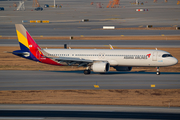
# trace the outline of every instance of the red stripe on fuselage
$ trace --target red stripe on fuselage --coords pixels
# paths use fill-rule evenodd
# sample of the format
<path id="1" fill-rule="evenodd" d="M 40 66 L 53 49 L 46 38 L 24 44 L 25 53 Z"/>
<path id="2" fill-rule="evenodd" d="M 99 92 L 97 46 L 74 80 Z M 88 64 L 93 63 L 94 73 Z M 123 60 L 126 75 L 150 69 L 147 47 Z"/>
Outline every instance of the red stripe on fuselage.
<path id="1" fill-rule="evenodd" d="M 60 64 L 57 62 L 49 58 L 43 57 L 44 56 L 38 49 L 38 48 L 41 49 L 35 42 L 28 32 L 26 31 L 27 38 L 29 46 L 29 49 L 30 51 L 40 62 L 48 64 L 55 65 L 63 66 L 64 65 Z"/>
<path id="2" fill-rule="evenodd" d="M 63 65 L 56 62 L 49 58 L 43 58 L 43 57 L 39 59 L 40 62 L 53 65 L 63 66 Z"/>

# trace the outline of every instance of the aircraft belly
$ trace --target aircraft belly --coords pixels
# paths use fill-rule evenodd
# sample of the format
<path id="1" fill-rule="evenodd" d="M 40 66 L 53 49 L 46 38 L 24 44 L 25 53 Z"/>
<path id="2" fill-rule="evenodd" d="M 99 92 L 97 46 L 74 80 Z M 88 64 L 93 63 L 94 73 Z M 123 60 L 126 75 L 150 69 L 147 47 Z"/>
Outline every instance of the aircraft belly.
<path id="1" fill-rule="evenodd" d="M 109 60 L 107 61 L 111 64 L 109 65 L 115 66 L 113 65 L 118 65 L 118 64 L 117 60 Z"/>
<path id="2" fill-rule="evenodd" d="M 148 60 L 143 60 L 139 59 L 141 60 L 137 59 L 138 60 L 134 59 L 130 59 L 126 60 L 128 59 L 124 60 L 126 59 L 119 61 L 118 64 L 120 66 L 150 66 L 150 61 Z"/>

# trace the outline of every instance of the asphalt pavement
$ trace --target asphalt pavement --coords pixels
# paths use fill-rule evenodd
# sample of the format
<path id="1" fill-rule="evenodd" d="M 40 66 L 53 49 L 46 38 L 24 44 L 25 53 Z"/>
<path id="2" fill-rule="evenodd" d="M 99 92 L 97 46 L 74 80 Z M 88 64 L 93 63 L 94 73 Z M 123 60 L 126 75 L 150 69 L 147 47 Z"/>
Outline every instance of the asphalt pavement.
<path id="1" fill-rule="evenodd" d="M 67 90 L 72 89 L 76 90 L 76 89 L 80 90 L 85 89 L 180 89 L 180 73 L 178 72 L 161 72 L 161 75 L 156 75 L 156 72 L 108 72 L 107 74 L 103 74 L 93 73 L 89 75 L 85 75 L 84 76 L 83 71 L 17 71 L 19 70 L 14 71 L 10 70 L 6 71 L 1 70 L 0 73 L 0 90 Z M 94 88 L 95 84 L 99 85 L 99 88 Z M 155 87 L 150 86 L 155 84 Z"/>
<path id="2" fill-rule="evenodd" d="M 130 119 L 143 120 L 151 119 L 160 120 L 179 120 L 180 118 L 180 109 L 175 107 L 169 107 L 171 108 L 163 107 L 149 107 L 143 106 L 145 107 L 129 106 L 122 106 L 92 105 L 32 105 L 9 105 L 3 104 L 5 105 L 0 105 L 0 119 L 25 119 L 23 120 L 30 119 L 41 119 L 52 120 L 56 119 L 67 120 L 81 120 L 85 119 L 90 120 L 97 120 L 95 119 L 104 120 L 115 120 L 119 119 L 124 120 L 132 120 Z"/>
<path id="3" fill-rule="evenodd" d="M 35 40 L 38 45 L 44 47 L 54 46 L 59 47 L 63 47 L 65 43 L 66 45 L 67 43 L 68 47 L 109 47 L 109 44 L 113 45 L 115 47 L 152 47 L 156 48 L 161 47 L 180 47 L 180 40 L 144 40 L 146 41 L 140 40 L 104 40 L 102 43 L 102 40 Z M 0 46 L 19 46 L 18 40 L 4 39 L 0 39 Z"/>

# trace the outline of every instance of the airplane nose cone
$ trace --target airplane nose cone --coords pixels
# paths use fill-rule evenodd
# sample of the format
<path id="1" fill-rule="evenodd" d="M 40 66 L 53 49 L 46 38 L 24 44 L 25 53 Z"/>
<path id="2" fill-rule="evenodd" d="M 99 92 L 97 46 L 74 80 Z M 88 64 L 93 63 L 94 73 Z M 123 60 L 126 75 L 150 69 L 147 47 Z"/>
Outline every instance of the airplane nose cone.
<path id="1" fill-rule="evenodd" d="M 178 61 L 175 57 L 172 62 L 173 62 L 174 65 L 178 63 Z"/>

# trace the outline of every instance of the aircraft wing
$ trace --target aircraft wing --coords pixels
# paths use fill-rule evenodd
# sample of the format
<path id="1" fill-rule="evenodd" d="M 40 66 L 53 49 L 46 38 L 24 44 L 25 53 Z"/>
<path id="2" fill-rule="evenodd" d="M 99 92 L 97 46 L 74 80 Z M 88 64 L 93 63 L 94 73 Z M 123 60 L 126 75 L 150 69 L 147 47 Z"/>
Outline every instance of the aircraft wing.
<path id="1" fill-rule="evenodd" d="M 110 44 L 109 43 L 110 49 L 114 49 L 112 45 Z"/>
<path id="2" fill-rule="evenodd" d="M 66 57 L 49 57 L 47 58 L 54 59 L 56 61 L 58 61 L 60 63 L 64 62 L 68 64 L 69 66 L 77 64 L 79 64 L 78 67 L 82 66 L 86 66 L 91 63 L 93 63 L 93 60 L 83 59 L 78 58 Z"/>
<path id="3" fill-rule="evenodd" d="M 68 64 L 70 66 L 75 64 L 79 64 L 78 67 L 82 66 L 86 66 L 91 63 L 93 63 L 93 60 L 85 59 L 78 58 L 68 57 L 62 57 L 52 56 L 48 56 L 48 53 L 46 52 L 42 49 L 37 49 L 43 53 L 44 57 L 52 59 L 55 61 L 59 62 L 60 63 L 64 62 Z"/>
<path id="4" fill-rule="evenodd" d="M 92 63 L 93 61 L 94 60 L 82 59 L 78 58 L 66 57 L 53 58 L 49 57 L 49 58 L 59 61 L 65 61 L 69 62 L 70 61 L 79 62 Z"/>

